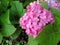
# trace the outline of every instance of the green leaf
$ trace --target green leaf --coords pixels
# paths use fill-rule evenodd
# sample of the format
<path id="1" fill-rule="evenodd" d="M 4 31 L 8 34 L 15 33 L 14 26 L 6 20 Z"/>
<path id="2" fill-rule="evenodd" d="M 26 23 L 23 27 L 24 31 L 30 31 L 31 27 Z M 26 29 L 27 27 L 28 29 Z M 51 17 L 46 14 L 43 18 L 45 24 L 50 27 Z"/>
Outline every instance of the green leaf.
<path id="1" fill-rule="evenodd" d="M 47 3 L 45 2 L 43 2 L 41 3 L 44 8 L 48 9 L 49 8 Z"/>
<path id="2" fill-rule="evenodd" d="M 12 8 L 14 8 L 16 9 L 15 12 L 16 10 L 19 15 L 17 16 L 21 17 L 22 15 L 23 10 L 23 6 L 22 3 L 21 3 L 18 1 L 15 1 L 11 2 Z M 13 10 L 14 9 L 12 9 L 12 10 Z"/>
<path id="3" fill-rule="evenodd" d="M 16 32 L 12 34 L 14 35 L 11 35 L 12 39 L 15 39 L 20 35 L 21 31 L 22 30 L 17 29 L 19 30 L 14 31 Z"/>
<path id="4" fill-rule="evenodd" d="M 5 13 L 5 12 L 7 9 L 9 2 L 10 1 L 5 0 L 1 0 L 0 3 L 0 15 Z"/>
<path id="5" fill-rule="evenodd" d="M 29 36 L 28 43 L 28 45 L 38 45 L 38 42 L 33 38 Z"/>
<path id="6" fill-rule="evenodd" d="M 52 8 L 51 7 L 51 12 L 52 12 L 55 18 L 55 25 L 54 26 L 56 27 L 56 31 L 57 29 L 60 34 L 60 10 L 59 10 Z"/>
<path id="7" fill-rule="evenodd" d="M 59 14 L 60 16 L 60 10 L 54 9 L 56 8 L 51 8 L 51 12 L 54 13 L 52 14 L 58 17 L 60 17 Z"/>
<path id="8" fill-rule="evenodd" d="M 53 28 L 53 25 L 47 25 L 44 30 L 40 33 L 36 39 L 39 43 L 41 45 L 56 45 L 58 40 L 57 41 L 56 32 Z"/>
<path id="9" fill-rule="evenodd" d="M 5 24 L 11 24 L 9 18 L 9 11 L 10 13 L 9 9 L 6 13 L 1 16 L 0 15 L 1 21 L 4 25 Z"/>
<path id="10" fill-rule="evenodd" d="M 15 31 L 16 30 L 14 26 L 12 25 L 4 24 L 3 27 L 2 32 L 3 36 L 7 37 L 13 34 Z"/>
<path id="11" fill-rule="evenodd" d="M 12 25 L 9 19 L 9 9 L 5 14 L 1 16 L 1 21 L 3 24 L 1 34 L 2 32 L 3 36 L 7 37 L 11 35 L 15 32 L 16 28 Z"/>
<path id="12" fill-rule="evenodd" d="M 26 9 L 23 9 L 23 10 L 22 14 L 23 16 L 26 11 Z"/>
<path id="13" fill-rule="evenodd" d="M 38 42 L 38 45 L 57 45 L 57 44 L 60 40 L 60 11 L 56 9 L 51 9 L 51 11 L 53 14 L 55 19 L 55 23 L 53 24 L 48 24 L 42 31 L 35 39 L 36 42 Z M 30 44 L 32 42 L 33 38 L 29 39 L 30 42 L 27 42 Z M 30 38 L 30 37 L 29 36 L 29 38 Z"/>
<path id="14" fill-rule="evenodd" d="M 3 37 L 1 33 L 0 34 L 0 45 L 3 39 Z"/>
<path id="15" fill-rule="evenodd" d="M 12 40 L 9 40 L 8 44 L 9 42 L 9 45 L 12 45 Z"/>
<path id="16" fill-rule="evenodd" d="M 12 1 L 11 4 L 10 15 L 10 19 L 13 25 L 14 24 L 19 24 L 19 21 L 20 17 L 24 15 L 25 11 L 25 9 L 23 9 L 23 7 L 22 3 L 21 3 L 18 1 Z M 13 19 L 13 20 L 12 21 L 12 19 Z"/>

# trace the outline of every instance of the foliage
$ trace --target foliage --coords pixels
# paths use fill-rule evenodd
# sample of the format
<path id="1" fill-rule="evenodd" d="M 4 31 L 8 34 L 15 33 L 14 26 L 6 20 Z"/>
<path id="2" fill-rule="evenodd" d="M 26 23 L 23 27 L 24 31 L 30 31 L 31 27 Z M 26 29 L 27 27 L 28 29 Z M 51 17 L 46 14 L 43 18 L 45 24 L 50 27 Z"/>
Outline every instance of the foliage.
<path id="1" fill-rule="evenodd" d="M 55 19 L 55 23 L 53 25 L 49 24 L 44 28 L 44 29 L 35 39 L 31 37 L 26 35 L 25 31 L 20 27 L 19 22 L 20 17 L 23 16 L 26 11 L 26 6 L 31 2 L 35 0 L 21 0 L 23 1 L 19 0 L 0 0 L 0 44 L 3 45 L 57 45 L 57 44 L 60 40 L 60 18 L 59 20 L 60 16 L 60 10 L 58 10 L 53 8 L 52 7 L 50 11 L 53 13 Z M 48 8 L 48 7 L 46 3 L 44 2 L 42 4 L 47 10 Z"/>

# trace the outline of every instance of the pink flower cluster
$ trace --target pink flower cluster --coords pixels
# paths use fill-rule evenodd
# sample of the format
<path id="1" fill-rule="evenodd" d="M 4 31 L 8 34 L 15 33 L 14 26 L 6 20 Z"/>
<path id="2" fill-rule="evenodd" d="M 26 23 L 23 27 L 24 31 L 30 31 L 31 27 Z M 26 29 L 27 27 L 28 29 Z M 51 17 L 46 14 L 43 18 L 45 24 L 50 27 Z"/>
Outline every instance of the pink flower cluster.
<path id="1" fill-rule="evenodd" d="M 43 29 L 46 25 L 46 24 L 51 23 L 51 24 L 54 23 L 54 19 L 53 16 L 50 11 L 49 11 L 44 8 L 39 4 L 36 2 L 31 2 L 33 3 L 29 3 L 31 4 L 27 6 L 27 12 L 24 14 L 25 15 L 20 18 L 20 24 L 24 30 L 25 28 L 26 30 L 27 35 L 29 35 L 35 38 Z"/>
<path id="2" fill-rule="evenodd" d="M 60 10 L 60 2 L 57 0 L 44 0 L 47 1 L 50 7 L 55 8 Z"/>

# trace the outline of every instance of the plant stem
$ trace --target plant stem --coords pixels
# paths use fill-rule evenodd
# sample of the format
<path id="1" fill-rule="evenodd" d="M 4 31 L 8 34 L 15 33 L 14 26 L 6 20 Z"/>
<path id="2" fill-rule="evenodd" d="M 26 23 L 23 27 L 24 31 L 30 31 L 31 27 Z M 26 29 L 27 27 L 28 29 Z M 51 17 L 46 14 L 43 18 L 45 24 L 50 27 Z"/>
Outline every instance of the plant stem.
<path id="1" fill-rule="evenodd" d="M 38 4 L 40 0 L 37 0 L 37 2 Z"/>

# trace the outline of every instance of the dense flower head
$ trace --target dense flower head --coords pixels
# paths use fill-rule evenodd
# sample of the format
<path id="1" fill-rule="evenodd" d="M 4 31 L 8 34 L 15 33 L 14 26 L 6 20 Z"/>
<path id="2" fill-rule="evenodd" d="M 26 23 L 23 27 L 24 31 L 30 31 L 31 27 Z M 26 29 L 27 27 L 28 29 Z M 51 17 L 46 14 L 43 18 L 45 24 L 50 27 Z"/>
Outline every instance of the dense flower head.
<path id="1" fill-rule="evenodd" d="M 53 16 L 50 11 L 46 10 L 43 6 L 42 8 L 42 5 L 37 3 L 38 2 L 31 2 L 33 3 L 29 3 L 31 4 L 27 6 L 27 12 L 24 14 L 25 15 L 20 18 L 20 25 L 21 25 L 24 30 L 25 28 L 25 30 L 27 34 L 28 35 L 29 35 L 35 38 L 43 29 L 46 25 L 46 24 L 51 23 L 51 24 L 54 23 L 54 19 Z"/>
<path id="2" fill-rule="evenodd" d="M 60 2 L 57 0 L 44 0 L 47 1 L 49 6 L 53 8 L 59 9 L 60 11 Z"/>

